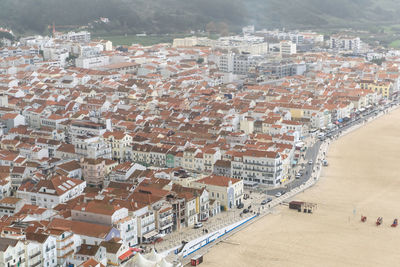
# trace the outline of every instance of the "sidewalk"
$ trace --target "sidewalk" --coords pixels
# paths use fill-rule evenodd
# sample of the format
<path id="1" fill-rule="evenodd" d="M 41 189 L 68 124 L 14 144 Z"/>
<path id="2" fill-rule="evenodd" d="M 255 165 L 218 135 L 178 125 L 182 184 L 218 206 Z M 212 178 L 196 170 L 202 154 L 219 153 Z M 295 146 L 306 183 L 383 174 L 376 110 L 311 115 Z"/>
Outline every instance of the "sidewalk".
<path id="1" fill-rule="evenodd" d="M 211 247 L 228 238 L 235 233 L 267 215 L 271 213 L 273 208 L 286 202 L 312 186 L 318 182 L 321 177 L 323 167 L 322 163 L 326 156 L 330 145 L 334 140 L 327 140 L 321 144 L 310 179 L 309 179 L 303 184 L 290 190 L 280 197 L 274 199 L 266 205 L 261 205 L 261 200 L 265 198 L 263 194 L 254 192 L 251 194 L 252 198 L 247 201 L 245 206 L 250 205 L 252 206 L 252 210 L 259 214 L 257 217 L 224 237 L 202 248 L 197 252 L 192 255 L 204 255 Z M 241 210 L 236 209 L 231 211 L 221 213 L 214 217 L 210 218 L 208 222 L 205 222 L 203 228 L 197 229 L 192 229 L 186 228 L 178 232 L 173 233 L 166 236 L 163 242 L 155 245 L 158 251 L 167 251 L 172 248 L 180 246 L 183 240 L 188 241 L 204 235 L 203 229 L 206 229 L 210 232 L 215 231 L 249 216 L 254 215 L 250 213 L 240 216 Z M 347 134 L 361 127 L 367 123 L 388 113 L 393 110 L 399 108 L 399 106 L 393 106 L 386 111 L 388 112 L 380 112 L 377 116 L 369 118 L 365 123 L 355 125 L 343 131 L 338 137 L 338 138 Z M 169 259 L 176 259 L 176 256 L 173 252 L 169 254 Z M 188 264 L 190 256 L 184 260 Z"/>

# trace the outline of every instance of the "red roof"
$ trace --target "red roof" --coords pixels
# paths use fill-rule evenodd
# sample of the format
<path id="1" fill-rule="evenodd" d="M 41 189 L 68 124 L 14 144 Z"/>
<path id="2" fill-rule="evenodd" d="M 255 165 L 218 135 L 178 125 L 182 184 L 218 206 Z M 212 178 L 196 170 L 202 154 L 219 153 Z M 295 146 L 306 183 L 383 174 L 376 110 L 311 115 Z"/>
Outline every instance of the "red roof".
<path id="1" fill-rule="evenodd" d="M 121 260 L 124 260 L 132 256 L 133 255 L 133 251 L 131 250 L 127 250 L 126 252 L 119 256 L 120 261 Z"/>

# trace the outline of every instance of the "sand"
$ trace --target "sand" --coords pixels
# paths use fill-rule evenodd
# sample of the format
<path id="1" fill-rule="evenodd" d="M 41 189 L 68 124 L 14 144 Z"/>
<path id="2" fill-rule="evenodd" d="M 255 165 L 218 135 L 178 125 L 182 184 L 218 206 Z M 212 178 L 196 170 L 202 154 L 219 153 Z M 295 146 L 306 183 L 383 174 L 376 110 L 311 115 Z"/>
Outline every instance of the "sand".
<path id="1" fill-rule="evenodd" d="M 341 138 L 331 145 L 328 154 L 329 167 L 324 168 L 320 181 L 314 186 L 293 199 L 316 203 L 318 207 L 314 214 L 299 213 L 284 206 L 275 209 L 275 213 L 265 217 L 229 238 L 232 244 L 220 243 L 204 256 L 204 267 L 237 266 L 375 266 L 400 266 L 400 225 L 396 228 L 389 227 L 395 218 L 400 218 L 400 110 L 396 110 Z M 383 226 L 376 227 L 375 222 L 378 216 L 383 216 Z M 369 218 L 366 223 L 360 222 L 361 213 Z"/>

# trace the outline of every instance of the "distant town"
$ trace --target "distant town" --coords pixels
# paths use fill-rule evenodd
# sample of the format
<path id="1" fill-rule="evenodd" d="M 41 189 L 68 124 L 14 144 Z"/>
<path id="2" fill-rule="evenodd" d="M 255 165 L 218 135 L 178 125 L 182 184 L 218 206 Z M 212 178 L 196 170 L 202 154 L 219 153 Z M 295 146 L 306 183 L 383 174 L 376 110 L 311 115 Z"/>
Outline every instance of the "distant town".
<path id="1" fill-rule="evenodd" d="M 3 37 L 0 52 L 0 262 L 5 266 L 150 266 L 182 266 L 192 253 L 267 211 L 290 191 L 306 184 L 319 169 L 316 159 L 306 159 L 306 153 L 340 134 L 341 129 L 374 114 L 397 97 L 400 87 L 400 50 L 371 46 L 356 36 L 343 32 L 328 36 L 310 31 L 256 30 L 254 26 L 246 26 L 241 34 L 214 39 L 194 36 L 174 39 L 172 43 L 163 43 L 150 46 L 135 44 L 128 46 L 114 46 L 109 40 L 93 40 L 89 31 L 59 32 L 54 29 L 51 36 L 29 36 L 13 40 Z M 0 32 L 13 36 L 12 30 L 1 28 Z M 320 166 L 329 164 L 321 155 Z"/>

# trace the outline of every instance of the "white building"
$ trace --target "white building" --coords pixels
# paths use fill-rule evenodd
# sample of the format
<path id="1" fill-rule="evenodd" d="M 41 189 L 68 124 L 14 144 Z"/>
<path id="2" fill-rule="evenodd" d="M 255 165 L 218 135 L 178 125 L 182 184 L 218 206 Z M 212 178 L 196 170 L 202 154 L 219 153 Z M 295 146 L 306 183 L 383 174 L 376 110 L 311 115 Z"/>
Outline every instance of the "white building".
<path id="1" fill-rule="evenodd" d="M 58 39 L 75 42 L 90 42 L 91 38 L 91 33 L 86 31 L 82 31 L 78 32 L 69 32 L 64 34 L 58 35 L 56 35 L 56 39 Z"/>
<path id="2" fill-rule="evenodd" d="M 361 41 L 359 37 L 355 37 L 344 35 L 332 35 L 330 38 L 330 47 L 331 49 L 335 49 L 341 51 L 343 50 L 348 51 L 354 51 L 352 52 L 357 53 L 360 51 L 361 47 Z"/>
<path id="3" fill-rule="evenodd" d="M 110 64 L 110 61 L 108 56 L 103 56 L 99 55 L 101 56 L 85 57 L 80 57 L 75 60 L 75 63 L 76 67 L 90 69 L 94 69 L 105 66 Z"/>
<path id="4" fill-rule="evenodd" d="M 236 206 L 242 203 L 244 190 L 243 187 L 243 181 L 239 179 L 232 178 L 223 176 L 212 175 L 191 183 L 192 187 L 200 189 L 205 188 L 208 192 L 208 199 L 214 200 L 218 200 L 223 208 L 223 209 L 228 210 L 232 209 Z M 203 197 L 207 198 L 205 194 Z"/>
<path id="5" fill-rule="evenodd" d="M 57 257 L 56 242 L 56 238 L 52 236 L 44 234 L 38 233 L 26 233 L 26 239 L 28 242 L 37 244 L 40 248 L 40 256 L 41 266 L 47 266 L 52 267 L 57 266 Z M 35 256 L 35 254 L 29 257 L 29 258 Z M 31 265 L 29 266 L 33 266 L 35 265 Z"/>
<path id="6" fill-rule="evenodd" d="M 72 199 L 81 195 L 86 186 L 86 182 L 81 180 L 61 176 L 57 176 L 47 180 L 41 180 L 36 184 L 31 181 L 26 182 L 25 184 L 21 185 L 17 191 L 17 197 L 25 200 L 29 204 L 36 205 L 42 207 L 48 208 L 52 208 L 56 206 L 61 203 L 64 203 Z"/>
<path id="7" fill-rule="evenodd" d="M 294 43 L 291 41 L 290 41 L 285 40 L 280 42 L 280 55 L 283 56 L 287 56 L 292 55 L 297 53 L 297 48 L 296 43 Z"/>
<path id="8" fill-rule="evenodd" d="M 0 263 L 4 266 L 25 266 L 24 262 L 26 261 L 25 254 L 25 245 L 23 241 L 15 239 L 4 238 L 0 238 Z"/>
<path id="9" fill-rule="evenodd" d="M 244 180 L 244 183 L 248 182 L 253 183 L 251 182 L 259 183 L 272 186 L 276 186 L 280 184 L 282 179 L 282 160 L 280 154 L 276 152 L 268 151 L 262 151 L 248 150 L 248 151 L 236 153 L 233 157 L 231 165 L 231 173 L 232 177 Z"/>
<path id="10" fill-rule="evenodd" d="M 122 207 L 99 201 L 90 201 L 92 202 L 79 204 L 71 211 L 72 219 L 75 220 L 94 223 L 112 226 L 117 229 L 120 233 L 120 238 L 130 246 L 133 246 L 137 244 L 138 237 L 137 234 L 137 224 L 136 217 L 129 216 L 127 208 Z"/>

